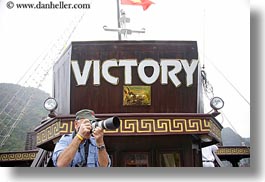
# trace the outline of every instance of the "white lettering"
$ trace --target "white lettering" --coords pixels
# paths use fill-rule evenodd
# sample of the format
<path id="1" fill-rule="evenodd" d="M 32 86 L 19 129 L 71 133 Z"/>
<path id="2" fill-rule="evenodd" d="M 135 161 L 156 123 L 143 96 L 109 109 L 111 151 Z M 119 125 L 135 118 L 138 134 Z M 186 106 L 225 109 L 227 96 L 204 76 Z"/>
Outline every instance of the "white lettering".
<path id="1" fill-rule="evenodd" d="M 86 83 L 88 79 L 91 66 L 92 62 L 90 61 L 85 61 L 85 63 L 82 73 L 82 75 L 79 67 L 78 61 L 75 60 L 71 62 L 75 78 L 76 78 L 77 84 L 78 85 L 86 85 Z"/>
<path id="2" fill-rule="evenodd" d="M 142 82 L 146 83 L 147 84 L 152 84 L 156 81 L 159 76 L 160 72 L 160 68 L 157 61 L 151 60 L 145 60 L 141 62 L 140 63 L 138 67 L 138 74 Z M 145 74 L 145 67 L 153 67 L 153 74 L 149 77 Z"/>
<path id="3" fill-rule="evenodd" d="M 99 60 L 95 60 L 94 62 L 93 60 L 93 78 L 94 76 L 93 83 L 95 85 L 100 85 L 100 61 Z"/>
<path id="4" fill-rule="evenodd" d="M 137 60 L 132 59 L 130 60 L 119 60 L 119 66 L 124 66 L 125 68 L 124 72 L 125 80 L 125 84 L 129 84 L 128 85 L 132 84 L 132 68 L 130 67 L 135 66 L 137 66 Z"/>
<path id="5" fill-rule="evenodd" d="M 177 78 L 177 74 L 181 71 L 182 67 L 180 62 L 175 60 L 167 59 L 161 59 L 161 64 L 160 62 L 161 68 L 161 84 L 168 84 L 168 76 L 172 82 L 175 86 L 176 87 L 180 86 L 181 84 L 180 80 Z M 175 67 L 172 70 L 168 71 L 168 67 L 170 66 Z"/>
<path id="6" fill-rule="evenodd" d="M 181 62 L 186 73 L 186 85 L 187 87 L 193 84 L 193 74 L 197 66 L 198 62 L 198 60 L 192 60 L 190 67 L 189 64 L 187 60 L 181 60 Z"/>
<path id="7" fill-rule="evenodd" d="M 84 66 L 82 73 L 79 66 L 78 61 L 74 60 L 71 61 L 71 64 L 74 76 L 78 85 L 86 85 L 89 77 L 91 67 L 93 62 L 93 84 L 99 86 L 100 84 L 100 76 L 102 75 L 105 80 L 109 83 L 114 85 L 118 85 L 119 81 L 119 77 L 116 77 L 110 74 L 109 70 L 113 67 L 124 67 L 124 84 L 128 85 L 132 85 L 132 67 L 137 67 L 137 72 L 140 79 L 143 83 L 148 84 L 152 84 L 156 82 L 161 72 L 161 84 L 165 85 L 168 84 L 168 79 L 172 82 L 175 87 L 179 87 L 181 85 L 181 81 L 178 78 L 177 74 L 179 74 L 183 68 L 186 74 L 186 86 L 188 87 L 193 84 L 193 75 L 198 65 L 198 60 L 192 60 L 190 64 L 189 64 L 188 60 L 182 59 L 179 60 L 175 59 L 161 59 L 159 67 L 159 62 L 152 59 L 147 59 L 143 60 L 138 64 L 137 59 L 123 59 L 119 60 L 114 59 L 110 60 L 103 61 L 97 60 L 86 60 Z M 149 67 L 153 69 L 153 71 L 151 75 L 146 74 L 145 69 Z M 100 66 L 101 61 L 102 65 Z"/>
<path id="8" fill-rule="evenodd" d="M 108 61 L 104 61 L 102 65 L 102 74 L 105 80 L 110 83 L 114 85 L 117 85 L 118 83 L 118 81 L 119 79 L 109 74 L 109 69 L 112 67 L 117 67 L 118 65 L 116 60 L 106 60 Z"/>

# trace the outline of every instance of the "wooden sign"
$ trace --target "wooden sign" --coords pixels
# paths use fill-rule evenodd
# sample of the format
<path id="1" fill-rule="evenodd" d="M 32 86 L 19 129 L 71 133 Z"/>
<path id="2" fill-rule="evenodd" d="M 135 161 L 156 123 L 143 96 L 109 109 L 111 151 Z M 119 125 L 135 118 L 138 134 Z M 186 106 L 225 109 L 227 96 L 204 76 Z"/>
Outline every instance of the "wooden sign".
<path id="1" fill-rule="evenodd" d="M 75 114 L 78 110 L 86 108 L 94 110 L 97 113 L 197 113 L 201 111 L 202 105 L 201 97 L 202 91 L 200 81 L 200 67 L 198 59 L 197 44 L 195 41 L 95 41 L 89 42 L 74 42 L 56 64 L 54 68 L 54 95 L 58 102 L 58 113 L 65 114 Z"/>

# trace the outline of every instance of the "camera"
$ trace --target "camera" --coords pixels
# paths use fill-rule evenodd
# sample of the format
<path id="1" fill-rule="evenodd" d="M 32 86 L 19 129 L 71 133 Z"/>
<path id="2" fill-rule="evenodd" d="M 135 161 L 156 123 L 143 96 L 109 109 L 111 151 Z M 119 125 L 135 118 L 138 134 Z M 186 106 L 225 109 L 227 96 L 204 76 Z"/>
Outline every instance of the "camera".
<path id="1" fill-rule="evenodd" d="M 114 116 L 115 117 L 108 118 L 104 120 L 96 120 L 91 122 L 92 126 L 92 130 L 93 130 L 97 127 L 102 127 L 100 128 L 112 130 L 116 129 L 120 127 L 120 119 L 118 117 Z"/>

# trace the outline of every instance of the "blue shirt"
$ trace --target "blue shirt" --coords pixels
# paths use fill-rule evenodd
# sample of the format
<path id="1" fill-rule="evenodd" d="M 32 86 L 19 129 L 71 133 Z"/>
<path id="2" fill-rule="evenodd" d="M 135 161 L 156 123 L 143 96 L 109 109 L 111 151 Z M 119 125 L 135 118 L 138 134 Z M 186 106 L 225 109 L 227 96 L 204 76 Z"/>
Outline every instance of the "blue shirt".
<path id="1" fill-rule="evenodd" d="M 63 135 L 56 145 L 54 149 L 53 155 L 52 158 L 54 166 L 58 167 L 57 166 L 57 161 L 58 157 L 63 150 L 72 142 L 72 134 L 65 134 L 67 135 Z M 86 166 L 89 167 L 99 167 L 98 156 L 98 149 L 96 145 L 96 142 L 94 137 L 90 137 L 89 151 L 88 152 L 87 162 Z M 81 143 L 83 144 L 80 144 L 79 148 L 72 161 L 69 165 L 68 167 L 75 167 L 83 162 L 85 162 L 85 142 Z M 110 158 L 109 159 L 108 167 L 110 167 L 111 163 Z"/>

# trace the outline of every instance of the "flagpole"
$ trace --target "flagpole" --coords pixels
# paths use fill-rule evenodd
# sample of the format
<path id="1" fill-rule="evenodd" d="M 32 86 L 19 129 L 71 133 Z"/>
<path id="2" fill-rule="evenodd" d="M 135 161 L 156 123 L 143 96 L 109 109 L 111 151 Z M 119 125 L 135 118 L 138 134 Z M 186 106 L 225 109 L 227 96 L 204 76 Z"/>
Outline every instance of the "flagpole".
<path id="1" fill-rule="evenodd" d="M 117 0 L 117 16 L 118 24 L 118 28 L 121 28 L 120 21 L 120 5 L 119 0 Z M 121 34 L 118 30 L 118 40 L 121 40 Z"/>
<path id="2" fill-rule="evenodd" d="M 104 25 L 103 28 L 106 31 L 118 32 L 118 40 L 122 40 L 122 35 L 123 33 L 124 37 L 133 33 L 145 33 L 145 29 L 143 28 L 140 30 L 134 30 L 126 28 L 126 24 L 130 22 L 130 18 L 126 17 L 125 12 L 124 13 L 123 9 L 121 13 L 120 6 L 120 1 L 118 0 L 116 0 L 117 4 L 117 12 L 118 28 L 108 28 L 108 26 Z M 128 4 L 131 5 L 136 5 L 134 4 Z M 122 0 L 121 3 L 124 3 Z M 146 0 L 144 1 L 148 1 L 150 0 Z M 129 2 L 133 0 L 128 1 Z M 125 2 L 127 2 L 126 0 Z M 142 3 L 142 0 L 141 1 Z"/>

